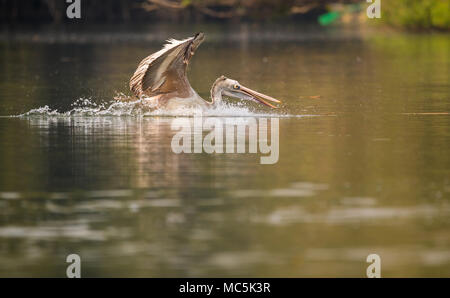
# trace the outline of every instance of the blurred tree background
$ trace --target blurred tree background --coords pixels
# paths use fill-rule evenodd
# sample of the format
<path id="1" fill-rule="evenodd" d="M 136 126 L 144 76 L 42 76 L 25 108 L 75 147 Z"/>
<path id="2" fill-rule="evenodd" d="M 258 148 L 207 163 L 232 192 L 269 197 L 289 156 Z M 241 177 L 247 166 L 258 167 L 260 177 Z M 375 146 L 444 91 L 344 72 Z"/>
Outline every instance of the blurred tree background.
<path id="1" fill-rule="evenodd" d="M 88 23 L 144 23 L 160 21 L 185 23 L 190 22 L 218 21 L 223 22 L 254 21 L 258 22 L 267 21 L 293 20 L 298 21 L 316 21 L 318 16 L 334 11 L 338 5 L 342 13 L 342 7 L 358 5 L 360 14 L 365 13 L 365 9 L 369 4 L 364 0 L 104 0 L 100 1 L 88 0 L 81 0 L 82 6 L 82 21 Z M 380 22 L 394 26 L 415 29 L 439 29 L 448 30 L 450 26 L 450 0 L 382 0 L 382 18 Z M 21 24 L 25 23 L 54 24 L 70 22 L 65 15 L 67 4 L 65 0 L 0 0 L 0 24 Z"/>
<path id="2" fill-rule="evenodd" d="M 409 28 L 425 28 L 450 29 L 450 0 L 421 0 L 417 1 L 405 0 L 395 0 L 393 1 L 383 1 L 383 7 L 384 19 L 391 25 Z"/>

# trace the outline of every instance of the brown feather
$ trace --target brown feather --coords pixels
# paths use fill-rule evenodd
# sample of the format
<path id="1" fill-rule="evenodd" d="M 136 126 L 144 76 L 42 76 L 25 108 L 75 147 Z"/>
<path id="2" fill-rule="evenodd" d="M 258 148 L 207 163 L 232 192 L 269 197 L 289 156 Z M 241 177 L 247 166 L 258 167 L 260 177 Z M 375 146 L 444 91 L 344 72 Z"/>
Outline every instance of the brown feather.
<path id="1" fill-rule="evenodd" d="M 149 97 L 174 92 L 183 93 L 183 88 L 191 88 L 186 76 L 187 66 L 195 50 L 193 47 L 194 36 L 183 41 L 171 40 L 159 51 L 154 53 L 142 60 L 130 81 L 130 90 L 138 97 L 146 96 Z"/>

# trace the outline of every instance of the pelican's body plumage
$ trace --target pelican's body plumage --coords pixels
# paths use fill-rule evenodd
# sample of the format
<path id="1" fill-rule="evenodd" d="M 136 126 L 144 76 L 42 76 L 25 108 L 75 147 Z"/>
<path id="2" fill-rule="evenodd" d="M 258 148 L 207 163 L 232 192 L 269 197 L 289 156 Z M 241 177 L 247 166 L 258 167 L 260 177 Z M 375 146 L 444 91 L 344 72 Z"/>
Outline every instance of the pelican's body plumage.
<path id="1" fill-rule="evenodd" d="M 176 109 L 181 107 L 206 109 L 216 104 L 222 100 L 222 95 L 240 98 L 241 99 L 255 101 L 266 105 L 275 108 L 269 101 L 279 103 L 280 101 L 240 85 L 237 81 L 222 76 L 215 81 L 211 89 L 211 101 L 207 101 L 201 98 L 191 86 L 187 77 L 187 67 L 198 46 L 204 41 L 204 33 L 198 33 L 194 36 L 183 40 L 170 39 L 164 47 L 159 51 L 154 53 L 142 60 L 135 72 L 130 81 L 130 89 L 139 99 L 144 97 L 153 102 L 157 108 Z"/>

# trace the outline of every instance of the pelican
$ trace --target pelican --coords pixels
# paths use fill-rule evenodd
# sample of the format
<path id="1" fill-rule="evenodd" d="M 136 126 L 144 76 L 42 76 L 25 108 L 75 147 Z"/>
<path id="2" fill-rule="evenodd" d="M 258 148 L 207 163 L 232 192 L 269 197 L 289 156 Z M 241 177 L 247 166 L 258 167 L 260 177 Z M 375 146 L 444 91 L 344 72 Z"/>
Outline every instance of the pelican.
<path id="1" fill-rule="evenodd" d="M 130 81 L 130 90 L 139 98 L 145 98 L 151 101 L 153 105 L 157 108 L 175 109 L 184 107 L 193 108 L 207 109 L 215 106 L 222 101 L 223 96 L 227 96 L 237 98 L 243 100 L 254 101 L 272 108 L 278 108 L 271 103 L 281 103 L 280 101 L 271 97 L 255 91 L 240 84 L 238 81 L 230 79 L 224 76 L 219 77 L 213 84 L 211 90 L 211 101 L 203 100 L 191 86 L 187 77 L 187 68 L 190 60 L 199 46 L 204 40 L 205 37 L 203 33 L 197 33 L 195 36 L 182 40 L 169 39 L 161 50 L 152 54 L 141 61 Z"/>

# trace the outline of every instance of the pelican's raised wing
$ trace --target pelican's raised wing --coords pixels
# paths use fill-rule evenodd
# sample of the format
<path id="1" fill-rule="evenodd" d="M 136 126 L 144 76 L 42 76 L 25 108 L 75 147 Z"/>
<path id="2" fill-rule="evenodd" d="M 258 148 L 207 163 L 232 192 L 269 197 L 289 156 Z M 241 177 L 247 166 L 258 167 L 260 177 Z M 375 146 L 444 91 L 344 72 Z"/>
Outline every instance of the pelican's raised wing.
<path id="1" fill-rule="evenodd" d="M 168 40 L 166 45 L 159 51 L 149 56 L 142 60 L 130 81 L 130 89 L 138 98 L 144 95 L 149 97 L 161 94 L 178 91 L 183 92 L 179 89 L 190 87 L 189 83 L 186 76 L 187 66 L 196 49 L 204 39 L 203 33 L 198 33 L 193 37 L 182 40 L 178 40 L 172 39 Z"/>

